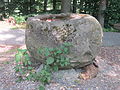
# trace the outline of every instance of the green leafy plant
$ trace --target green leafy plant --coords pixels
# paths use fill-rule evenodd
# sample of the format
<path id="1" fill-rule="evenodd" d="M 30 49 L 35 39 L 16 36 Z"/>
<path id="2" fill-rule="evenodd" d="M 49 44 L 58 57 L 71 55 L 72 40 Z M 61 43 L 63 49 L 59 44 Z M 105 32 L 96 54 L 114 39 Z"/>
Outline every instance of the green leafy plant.
<path id="1" fill-rule="evenodd" d="M 22 76 L 26 77 L 28 74 L 29 76 L 29 74 L 32 70 L 33 69 L 31 65 L 32 64 L 30 60 L 29 54 L 27 53 L 27 49 L 18 49 L 18 51 L 15 56 L 15 58 L 16 66 L 14 67 L 15 71 L 15 72 L 21 74 L 19 76 L 21 79 L 21 81 L 23 77 Z"/>
<path id="2" fill-rule="evenodd" d="M 69 61 L 71 60 L 66 56 L 68 55 L 70 51 L 69 52 L 70 46 L 73 46 L 69 43 L 64 43 L 64 44 L 57 48 L 45 48 L 47 47 L 43 48 L 44 47 L 40 48 L 39 47 L 38 53 L 44 56 L 45 61 L 43 69 L 40 71 L 37 77 L 37 79 L 39 79 L 42 83 L 44 85 L 50 82 L 51 78 L 51 73 L 54 71 L 58 71 L 59 69 L 59 67 L 63 67 L 68 65 L 71 63 Z M 42 87 L 41 85 L 40 87 Z"/>
<path id="3" fill-rule="evenodd" d="M 43 58 L 45 61 L 43 67 L 40 71 L 36 72 L 32 72 L 33 68 L 32 69 L 31 64 L 32 64 L 30 60 L 29 54 L 28 54 L 26 49 L 18 49 L 18 53 L 15 56 L 16 65 L 15 67 L 15 71 L 18 72 L 23 73 L 21 74 L 26 75 L 26 77 L 27 80 L 30 80 L 39 81 L 43 84 L 39 86 L 39 90 L 45 90 L 44 85 L 50 82 L 51 80 L 51 78 L 52 72 L 57 71 L 58 71 L 60 67 L 64 67 L 68 65 L 70 65 L 70 58 L 67 57 L 67 56 L 70 52 L 70 47 L 73 46 L 69 43 L 65 43 L 63 44 L 59 47 L 52 48 L 44 47 L 38 49 L 38 53 L 45 58 Z M 27 75 L 25 74 L 29 74 Z"/>
<path id="4" fill-rule="evenodd" d="M 15 15 L 14 17 L 16 21 L 17 24 L 21 24 L 25 22 L 26 22 L 25 19 L 27 17 L 23 16 L 19 16 Z"/>

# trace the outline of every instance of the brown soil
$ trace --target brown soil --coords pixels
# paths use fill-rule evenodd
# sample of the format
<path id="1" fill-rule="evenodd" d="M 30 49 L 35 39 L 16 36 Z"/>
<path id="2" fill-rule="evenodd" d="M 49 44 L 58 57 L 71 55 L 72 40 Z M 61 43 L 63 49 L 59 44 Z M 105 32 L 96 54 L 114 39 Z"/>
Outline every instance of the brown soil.
<path id="1" fill-rule="evenodd" d="M 16 53 L 18 48 L 25 48 L 25 45 L 21 46 L 22 45 L 0 45 L 0 64 L 8 62 L 12 62 L 10 61 L 14 58 L 15 54 Z"/>
<path id="2" fill-rule="evenodd" d="M 14 60 L 14 56 L 17 50 L 17 48 L 25 48 L 25 46 L 19 46 L 19 45 L 0 45 L 0 49 L 1 51 L 0 51 L 0 71 L 2 72 L 0 74 L 4 74 L 4 75 L 0 75 L 1 76 L 0 78 L 2 79 L 0 81 L 3 82 L 1 86 L 4 88 L 5 88 L 5 87 L 9 89 L 5 89 L 5 90 L 12 90 L 10 88 L 13 88 L 13 85 L 15 89 L 14 90 L 18 89 L 18 87 L 21 87 L 19 90 L 25 90 L 25 87 L 21 87 L 21 86 L 24 86 L 25 84 L 23 85 L 23 84 L 19 84 L 19 86 L 18 87 L 15 86 L 18 85 L 15 82 L 16 79 L 15 79 L 15 76 L 13 75 L 14 73 L 13 70 L 11 68 L 13 68 L 14 65 L 14 61 L 13 60 Z M 99 68 L 101 72 L 100 73 L 102 73 L 103 76 L 104 76 L 104 78 L 109 78 L 112 79 L 113 81 L 111 81 L 111 83 L 114 82 L 114 80 L 117 80 L 118 79 L 119 82 L 119 79 L 120 79 L 120 47 L 101 47 L 100 53 L 99 56 L 96 58 L 97 62 L 98 62 Z M 112 87 L 112 84 L 110 88 L 114 88 L 114 89 L 109 89 L 109 90 L 120 90 L 120 88 L 119 85 L 117 84 L 114 87 Z M 34 86 L 29 86 L 29 85 L 37 85 L 33 83 L 31 84 L 31 83 L 27 86 L 26 87 L 30 87 L 30 88 Z M 99 79 L 100 77 L 99 76 L 96 78 L 97 81 L 97 78 Z M 88 83 L 86 82 L 89 85 L 89 84 L 93 84 L 93 83 Z M 34 90 L 34 89 L 28 89 L 28 90 Z M 103 79 L 100 79 L 101 81 L 100 82 L 101 82 L 102 80 L 104 81 Z M 106 88 L 107 86 L 102 88 Z M 109 70 L 111 68 L 112 70 Z M 1 89 L 1 90 L 4 90 L 4 89 Z M 107 85 L 109 85 L 109 83 Z M 74 90 L 73 88 L 72 90 Z M 8 76 L 11 75 L 11 76 Z M 107 81 L 106 81 L 107 84 Z M 52 90 L 52 89 L 49 89 Z M 102 90 L 102 89 L 99 89 Z M 8 77 L 6 78 L 6 77 Z M 83 89 L 83 90 L 85 90 Z M 12 70 L 12 71 L 11 70 Z M 105 83 L 105 82 L 104 82 Z M 7 86 L 7 87 L 6 86 Z M 52 86 L 53 87 L 53 86 Z M 99 86 L 98 87 L 99 87 Z M 101 86 L 100 86 L 101 87 Z M 108 88 L 109 88 L 109 87 Z M 79 90 L 79 89 L 78 89 Z M 107 89 L 106 90 L 107 90 Z"/>

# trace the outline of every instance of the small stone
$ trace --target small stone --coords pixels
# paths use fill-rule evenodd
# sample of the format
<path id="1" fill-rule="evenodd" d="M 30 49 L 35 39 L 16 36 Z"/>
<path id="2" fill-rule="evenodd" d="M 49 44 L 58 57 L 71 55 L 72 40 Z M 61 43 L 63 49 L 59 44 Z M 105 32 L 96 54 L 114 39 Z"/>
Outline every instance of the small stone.
<path id="1" fill-rule="evenodd" d="M 37 70 L 36 71 L 36 72 L 40 72 L 43 68 L 43 64 L 41 64 Z"/>
<path id="2" fill-rule="evenodd" d="M 59 90 L 67 90 L 67 87 L 63 86 L 59 88 L 61 89 Z"/>

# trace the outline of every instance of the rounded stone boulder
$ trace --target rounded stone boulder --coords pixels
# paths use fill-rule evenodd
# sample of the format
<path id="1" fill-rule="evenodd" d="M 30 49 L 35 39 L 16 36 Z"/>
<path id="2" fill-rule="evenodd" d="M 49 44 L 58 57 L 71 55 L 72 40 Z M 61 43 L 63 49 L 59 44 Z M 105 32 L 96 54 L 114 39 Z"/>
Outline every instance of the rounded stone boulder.
<path id="1" fill-rule="evenodd" d="M 61 13 L 63 14 L 50 14 L 40 15 L 33 17 L 28 18 L 27 23 L 27 29 L 25 35 L 25 39 L 27 48 L 30 53 L 31 56 L 36 60 L 41 63 L 44 63 L 45 61 L 43 57 L 38 53 L 38 49 L 42 47 L 48 47 L 52 48 L 57 47 L 65 42 L 68 42 L 72 44 L 72 47 L 70 47 L 70 54 L 67 56 L 73 59 L 70 60 L 71 66 L 72 67 L 83 67 L 87 65 L 91 64 L 98 54 L 99 53 L 99 49 L 102 43 L 102 39 L 103 35 L 102 28 L 98 21 L 93 17 L 89 15 L 85 14 L 67 14 Z"/>

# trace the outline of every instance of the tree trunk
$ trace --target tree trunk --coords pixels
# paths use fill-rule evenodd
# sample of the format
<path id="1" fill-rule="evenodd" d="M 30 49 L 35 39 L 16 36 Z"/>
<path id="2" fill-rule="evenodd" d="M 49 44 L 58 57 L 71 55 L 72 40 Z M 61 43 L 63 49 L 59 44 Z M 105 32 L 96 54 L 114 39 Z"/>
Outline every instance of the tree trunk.
<path id="1" fill-rule="evenodd" d="M 61 8 L 61 12 L 64 13 L 69 13 L 71 10 L 71 0 L 61 0 L 62 3 Z"/>
<path id="2" fill-rule="evenodd" d="M 76 10 L 77 0 L 73 0 L 73 13 L 76 13 Z"/>
<path id="3" fill-rule="evenodd" d="M 5 11 L 6 13 L 5 6 L 4 0 L 0 0 L 0 20 L 1 20 L 6 17 L 6 14 Z"/>
<path id="4" fill-rule="evenodd" d="M 53 10 L 56 10 L 56 0 L 53 0 Z"/>
<path id="5" fill-rule="evenodd" d="M 48 0 L 44 0 L 44 11 L 47 11 L 47 4 Z"/>
<path id="6" fill-rule="evenodd" d="M 102 27 L 104 27 L 104 14 L 105 16 L 104 12 L 106 9 L 106 0 L 101 0 L 99 6 L 98 19 Z"/>
<path id="7" fill-rule="evenodd" d="M 30 4 L 28 3 L 28 9 L 30 7 L 30 12 L 28 13 L 33 14 L 33 13 L 36 13 L 36 10 L 35 7 L 32 6 L 35 4 L 36 1 L 35 0 L 30 0 Z M 29 6 L 29 5 L 31 5 Z M 29 10 L 29 9 L 28 10 Z"/>
<path id="8" fill-rule="evenodd" d="M 83 0 L 79 0 L 79 13 L 81 13 L 83 5 L 84 0 L 83 2 Z"/>

